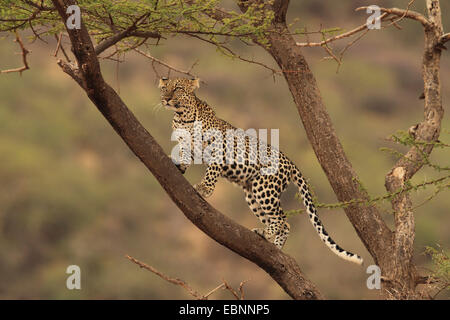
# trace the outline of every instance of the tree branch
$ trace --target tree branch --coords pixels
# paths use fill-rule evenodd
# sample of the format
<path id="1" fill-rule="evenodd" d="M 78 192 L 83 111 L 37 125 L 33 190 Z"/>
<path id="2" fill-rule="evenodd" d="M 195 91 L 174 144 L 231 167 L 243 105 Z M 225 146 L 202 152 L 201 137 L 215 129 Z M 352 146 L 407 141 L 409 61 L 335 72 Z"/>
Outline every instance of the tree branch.
<path id="1" fill-rule="evenodd" d="M 227 290 L 234 296 L 236 300 L 244 300 L 243 285 L 248 281 L 242 281 L 239 286 L 239 293 L 233 288 L 224 280 L 222 280 L 222 283 L 207 293 L 203 295 L 199 294 L 196 290 L 192 289 L 186 282 L 180 279 L 176 278 L 172 278 L 159 271 L 153 267 L 142 262 L 126 254 L 127 259 L 136 264 L 141 268 L 145 269 L 157 275 L 161 278 L 165 280 L 170 283 L 180 286 L 186 290 L 190 295 L 199 300 L 207 300 L 209 296 L 221 289 Z"/>
<path id="2" fill-rule="evenodd" d="M 286 16 L 289 5 L 289 0 L 274 0 L 272 7 L 274 11 L 275 15 L 274 17 L 274 21 L 278 22 L 282 22 L 286 20 Z"/>
<path id="3" fill-rule="evenodd" d="M 429 156 L 434 146 L 433 142 L 438 142 L 444 112 L 442 104 L 440 77 L 440 62 L 441 50 L 435 46 L 441 41 L 443 34 L 440 5 L 438 0 L 426 0 L 429 23 L 425 29 L 425 44 L 422 70 L 424 85 L 424 120 L 414 127 L 414 138 L 424 143 L 418 146 L 413 146 L 394 166 L 386 176 L 385 183 L 386 189 L 390 192 L 404 187 L 407 182 L 424 164 L 423 160 Z M 416 285 L 414 279 L 416 275 L 410 276 L 411 272 L 415 273 L 411 260 L 413 256 L 413 246 L 415 234 L 414 228 L 415 226 L 411 200 L 408 192 L 404 192 L 394 197 L 392 204 L 395 216 L 395 232 L 393 244 L 394 248 L 393 262 L 395 266 L 389 276 L 393 278 L 402 279 L 412 291 Z"/>
<path id="4" fill-rule="evenodd" d="M 346 156 L 323 104 L 317 84 L 297 44 L 289 33 L 285 21 L 274 21 L 273 28 L 278 30 L 278 35 L 268 34 L 270 46 L 263 46 L 273 57 L 282 69 L 296 104 L 307 134 L 318 159 L 340 202 L 369 200 L 366 190 L 361 190 L 358 178 Z M 396 212 L 396 233 L 391 232 L 382 218 L 379 211 L 371 205 L 353 205 L 344 209 L 359 236 L 386 277 L 397 281 L 388 283 L 386 293 L 398 298 L 414 298 L 421 297 L 414 292 L 415 266 L 411 261 L 414 236 L 414 223 L 411 207 L 411 202 L 406 192 L 397 193 L 392 202 Z M 440 41 L 447 40 L 448 35 L 443 36 L 439 0 L 427 0 L 428 19 L 416 12 L 409 10 L 410 1 L 406 10 L 394 8 L 388 9 L 382 8 L 383 15 L 395 15 L 401 19 L 406 18 L 418 21 L 425 27 L 426 39 L 423 68 L 425 88 L 425 120 L 419 125 L 416 134 L 419 141 L 435 142 L 439 136 L 441 122 L 443 114 L 440 91 L 439 68 L 439 61 L 441 49 L 438 45 Z M 424 157 L 426 157 L 434 146 L 425 144 L 423 148 L 412 148 L 405 157 L 398 162 L 386 179 L 386 185 L 389 191 L 393 192 L 404 189 L 405 182 L 422 167 Z M 363 30 L 362 26 L 345 34 L 329 39 L 317 44 L 326 47 L 327 43 Z M 239 3 L 241 11 L 245 11 L 248 6 L 247 2 Z M 363 7 L 356 10 L 367 9 Z"/>
<path id="5" fill-rule="evenodd" d="M 30 51 L 26 49 L 19 34 L 17 30 L 16 29 L 15 35 L 16 33 L 16 38 L 14 41 L 18 43 L 21 49 L 21 53 L 23 64 L 23 66 L 18 68 L 11 69 L 5 70 L 0 70 L 0 74 L 5 73 L 3 74 L 17 72 L 22 76 L 22 72 L 29 69 L 29 66 L 27 60 L 27 56 L 30 52 Z"/>
<path id="6" fill-rule="evenodd" d="M 124 30 L 115 34 L 99 43 L 95 48 L 95 53 L 98 55 L 110 47 L 114 45 L 119 42 L 125 38 L 133 36 L 136 37 L 153 38 L 160 39 L 161 35 L 155 32 L 143 31 L 137 31 L 138 26 L 139 22 L 146 18 L 150 14 L 146 13 L 135 20 L 131 26 Z"/>
<path id="7" fill-rule="evenodd" d="M 154 62 L 163 66 L 170 70 L 183 74 L 187 75 L 191 77 L 197 78 L 197 76 L 193 74 L 192 73 L 192 69 L 195 65 L 195 64 L 188 70 L 183 70 L 176 68 L 161 60 L 156 58 L 145 52 L 137 48 L 133 48 L 129 47 L 138 53 Z"/>
<path id="8" fill-rule="evenodd" d="M 331 42 L 349 37 L 361 31 L 366 30 L 370 30 L 367 28 L 367 24 L 364 24 L 360 26 L 349 31 L 333 37 L 324 40 L 320 42 L 312 43 L 311 42 L 301 43 L 297 42 L 296 45 L 302 47 L 314 47 L 323 46 Z M 383 13 L 380 17 L 380 21 L 389 15 L 388 13 Z"/>
<path id="9" fill-rule="evenodd" d="M 43 1 L 42 0 L 41 4 L 35 3 L 34 1 L 28 0 L 21 0 L 24 2 L 29 5 L 34 7 L 40 10 L 41 11 L 54 11 L 55 9 L 55 7 L 50 7 L 43 5 Z"/>
<path id="10" fill-rule="evenodd" d="M 319 299 L 324 298 L 316 287 L 304 277 L 299 267 L 293 258 L 285 254 L 272 244 L 220 213 L 201 197 L 181 174 L 153 137 L 138 121 L 118 95 L 104 80 L 101 73 L 99 62 L 88 32 L 83 22 L 80 30 L 72 29 L 67 29 L 73 48 L 85 85 L 84 89 L 90 99 L 128 146 L 152 173 L 174 202 L 182 211 L 187 218 L 214 240 L 253 262 L 263 269 L 294 299 Z M 64 23 L 67 19 L 66 9 L 68 5 L 74 4 L 74 0 L 52 0 Z"/>
<path id="11" fill-rule="evenodd" d="M 408 9 L 390 8 L 380 8 L 380 10 L 384 13 L 386 13 L 398 16 L 402 18 L 407 18 L 412 19 L 418 21 L 425 27 L 429 27 L 430 25 L 430 21 L 421 14 L 417 12 Z M 354 10 L 356 11 L 365 10 L 369 7 L 365 6 L 364 6 L 356 9 Z"/>
<path id="12" fill-rule="evenodd" d="M 60 59 L 58 59 L 57 63 L 65 73 L 72 77 L 79 85 L 81 87 L 87 91 L 87 87 L 83 77 L 79 69 L 68 63 L 67 63 Z"/>
<path id="13" fill-rule="evenodd" d="M 141 268 L 145 269 L 157 275 L 168 282 L 180 286 L 186 290 L 190 295 L 197 299 L 201 299 L 205 297 L 201 295 L 197 292 L 197 291 L 193 289 L 184 281 L 180 279 L 176 278 L 172 278 L 164 274 L 153 267 L 146 264 L 126 254 L 126 258 L 132 262 L 136 264 Z"/>

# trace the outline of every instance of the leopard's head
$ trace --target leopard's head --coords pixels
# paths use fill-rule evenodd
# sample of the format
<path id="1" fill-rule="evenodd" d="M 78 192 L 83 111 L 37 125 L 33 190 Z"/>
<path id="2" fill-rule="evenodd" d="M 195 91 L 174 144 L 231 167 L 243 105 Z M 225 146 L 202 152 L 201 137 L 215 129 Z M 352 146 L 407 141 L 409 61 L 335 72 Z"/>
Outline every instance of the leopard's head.
<path id="1" fill-rule="evenodd" d="M 159 86 L 161 93 L 161 102 L 167 109 L 175 111 L 180 113 L 185 111 L 190 108 L 194 107 L 196 102 L 196 98 L 194 92 L 199 86 L 199 79 L 174 78 L 172 79 L 163 78 L 159 80 Z"/>

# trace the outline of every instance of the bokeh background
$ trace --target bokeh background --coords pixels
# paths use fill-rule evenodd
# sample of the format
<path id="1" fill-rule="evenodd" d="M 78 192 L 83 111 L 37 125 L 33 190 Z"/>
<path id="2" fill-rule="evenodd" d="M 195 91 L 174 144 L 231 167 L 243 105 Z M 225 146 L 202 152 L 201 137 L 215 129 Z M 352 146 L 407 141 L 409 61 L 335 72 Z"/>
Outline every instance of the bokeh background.
<path id="1" fill-rule="evenodd" d="M 236 288 L 242 280 L 249 280 L 244 287 L 246 297 L 254 299 L 286 299 L 290 297 L 261 269 L 213 241 L 196 228 L 171 201 L 155 179 L 130 151 L 74 82 L 59 69 L 53 56 L 56 40 L 49 38 L 49 45 L 38 41 L 25 44 L 33 52 L 28 56 L 31 70 L 18 74 L 0 75 L 0 299 L 177 299 L 190 298 L 182 288 L 169 284 L 148 271 L 140 269 L 124 257 L 129 254 L 171 276 L 182 278 L 198 291 L 206 293 L 225 280 Z M 322 59 L 326 54 L 321 48 L 303 50 L 316 77 L 324 100 L 348 156 L 366 188 L 374 195 L 384 194 L 384 177 L 395 161 L 395 157 L 379 149 L 383 147 L 397 147 L 385 139 L 398 130 L 406 130 L 423 118 L 421 66 L 424 33 L 418 22 L 401 21 L 402 31 L 393 27 L 371 32 L 348 51 L 338 74 L 336 62 Z M 151 54 L 181 69 L 187 69 L 198 60 L 194 71 L 204 82 L 197 95 L 213 106 L 219 116 L 242 128 L 276 128 L 280 130 L 281 149 L 294 160 L 308 178 L 321 202 L 337 202 L 333 192 L 313 153 L 285 81 L 280 77 L 273 78 L 265 68 L 224 57 L 211 46 L 190 38 L 170 37 L 151 49 Z M 340 259 L 325 247 L 304 215 L 296 215 L 290 219 L 291 234 L 284 250 L 295 258 L 306 275 L 330 299 L 378 299 L 378 292 L 367 289 L 365 269 Z M 139 119 L 169 154 L 175 143 L 170 141 L 172 113 L 158 107 L 157 75 L 144 57 L 129 53 L 119 67 L 113 61 L 102 61 L 104 75 Z M 297 27 L 307 26 L 310 31 L 322 28 L 340 27 L 349 30 L 365 22 L 368 15 L 364 12 L 354 13 L 354 7 L 371 4 L 405 7 L 409 1 L 331 1 L 304 0 L 291 2 L 289 19 L 298 18 Z M 450 247 L 450 204 L 448 190 L 416 209 L 416 262 L 423 268 L 432 268 L 430 259 L 423 253 L 425 246 Z M 258 222 L 246 205 L 242 192 L 222 179 L 209 202 L 222 212 L 249 228 L 257 226 Z M 368 266 L 373 262 L 342 210 L 321 209 L 319 213 L 328 231 L 342 247 L 362 255 Z M 10 36 L 0 41 L 0 68 L 5 69 L 21 65 L 20 57 L 14 54 L 18 49 Z M 443 101 L 446 107 L 450 99 L 450 55 L 444 51 L 442 62 Z M 273 61 L 263 50 L 234 43 L 233 47 L 243 55 L 274 66 Z M 80 266 L 82 290 L 66 289 L 66 267 L 73 264 Z M 292 185 L 282 198 L 285 210 L 302 208 L 295 196 L 295 189 Z M 447 148 L 433 150 L 431 161 L 448 166 L 450 155 Z M 185 177 L 194 184 L 201 178 L 204 167 L 190 168 Z M 445 30 L 450 31 L 450 3 L 442 1 Z M 427 169 L 419 172 L 413 182 L 436 178 L 436 173 Z M 443 122 L 442 142 L 449 143 L 450 120 L 447 114 Z M 389 203 L 379 203 L 386 221 L 393 226 Z M 418 204 L 435 190 L 431 188 L 414 194 L 414 203 Z M 233 298 L 229 293 L 218 291 L 211 299 Z M 416 1 L 415 10 L 423 12 L 423 1 Z M 159 68 L 161 75 L 168 75 L 165 69 Z M 347 40 L 336 46 L 344 47 Z"/>

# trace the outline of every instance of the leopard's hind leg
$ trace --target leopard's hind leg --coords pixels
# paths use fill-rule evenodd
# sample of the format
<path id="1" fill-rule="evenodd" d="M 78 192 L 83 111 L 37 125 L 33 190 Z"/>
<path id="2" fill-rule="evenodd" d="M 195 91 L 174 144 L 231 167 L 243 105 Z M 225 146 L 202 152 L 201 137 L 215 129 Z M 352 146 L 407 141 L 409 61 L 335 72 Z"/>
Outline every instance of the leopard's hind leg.
<path id="1" fill-rule="evenodd" d="M 251 190 L 244 190 L 245 194 L 245 198 L 247 203 L 249 207 L 255 215 L 261 222 L 267 226 L 268 224 L 267 219 L 258 202 L 253 194 Z M 265 238 L 264 233 L 264 228 L 255 228 L 251 230 Z"/>
<path id="2" fill-rule="evenodd" d="M 265 225 L 265 229 L 254 229 L 254 231 L 268 240 L 272 240 L 274 238 L 273 242 L 277 247 L 281 249 L 286 241 L 289 230 L 289 226 L 286 221 L 286 216 L 281 207 L 280 202 L 281 189 L 280 184 L 267 176 L 261 176 L 254 180 L 251 186 L 251 192 L 246 191 L 246 197 L 250 207 L 257 215 L 261 221 Z"/>
<path id="3" fill-rule="evenodd" d="M 274 243 L 277 247 L 281 249 L 284 245 L 288 237 L 290 230 L 290 226 L 286 221 L 283 226 L 276 235 L 274 241 Z"/>

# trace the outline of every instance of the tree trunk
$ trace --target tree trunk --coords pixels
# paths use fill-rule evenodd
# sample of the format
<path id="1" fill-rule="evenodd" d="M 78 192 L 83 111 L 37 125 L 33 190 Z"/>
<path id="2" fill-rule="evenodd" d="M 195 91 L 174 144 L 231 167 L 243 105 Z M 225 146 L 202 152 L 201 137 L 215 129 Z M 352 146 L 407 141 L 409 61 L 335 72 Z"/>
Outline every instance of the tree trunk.
<path id="1" fill-rule="evenodd" d="M 275 12 L 275 18 L 272 26 L 276 31 L 269 34 L 269 46 L 260 44 L 275 60 L 281 69 L 289 87 L 310 143 L 339 201 L 344 202 L 356 199 L 369 200 L 369 194 L 360 188 L 359 179 L 347 157 L 333 127 L 330 117 L 325 108 L 315 79 L 300 49 L 287 27 L 285 19 L 289 1 L 276 0 L 272 8 Z M 422 294 L 416 292 L 417 281 L 418 277 L 415 265 L 412 261 L 414 237 L 414 218 L 408 193 L 404 192 L 396 196 L 392 201 L 395 214 L 395 233 L 389 229 L 382 218 L 380 213 L 374 206 L 362 204 L 351 205 L 343 209 L 367 249 L 382 272 L 383 286 L 383 294 L 385 298 L 402 299 L 410 299 L 427 298 Z M 438 140 L 443 113 L 439 80 L 441 45 L 449 36 L 443 35 L 439 0 L 426 0 L 429 20 L 418 14 L 425 29 L 425 51 L 423 61 L 423 72 L 425 99 L 425 119 L 417 126 L 416 139 L 427 142 L 434 142 Z M 386 177 L 386 187 L 389 192 L 398 191 L 423 166 L 422 157 L 431 153 L 432 145 L 426 145 L 421 151 L 413 147 L 407 155 L 398 162 Z M 405 11 L 396 9 L 399 16 L 404 15 Z M 241 10 L 246 11 L 246 5 L 240 5 Z"/>

